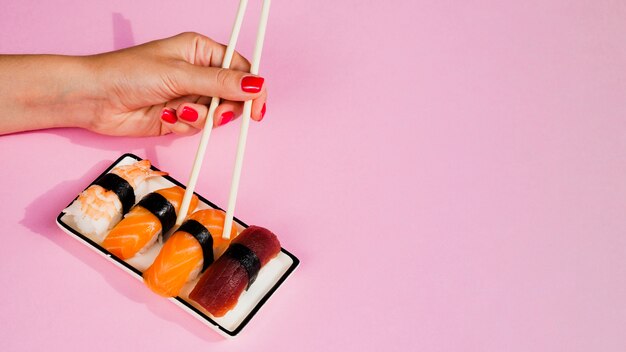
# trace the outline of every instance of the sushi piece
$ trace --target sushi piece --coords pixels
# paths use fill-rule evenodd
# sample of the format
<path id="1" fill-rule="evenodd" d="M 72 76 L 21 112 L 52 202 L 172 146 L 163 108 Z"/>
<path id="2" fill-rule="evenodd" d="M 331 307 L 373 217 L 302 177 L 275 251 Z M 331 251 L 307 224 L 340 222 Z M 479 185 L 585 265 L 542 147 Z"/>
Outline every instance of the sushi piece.
<path id="1" fill-rule="evenodd" d="M 146 192 L 145 181 L 150 178 L 168 174 L 164 172 L 151 170 L 150 160 L 142 160 L 130 165 L 118 166 L 100 178 L 79 195 L 75 201 L 68 207 L 64 211 L 80 232 L 88 236 L 97 243 L 101 243 L 107 231 L 120 221 L 122 217 Z"/>
<path id="2" fill-rule="evenodd" d="M 231 241 L 222 239 L 222 234 L 225 217 L 225 213 L 217 209 L 205 209 L 197 211 L 190 216 L 164 244 L 158 255 L 152 264 L 143 274 L 144 281 L 151 290 L 160 295 L 167 297 L 177 296 L 187 282 L 194 279 L 212 263 L 215 258 L 219 258 L 226 249 Z M 237 229 L 233 227 L 229 238 L 234 239 L 237 235 Z"/>
<path id="3" fill-rule="evenodd" d="M 147 195 L 136 205 L 130 211 L 109 233 L 102 243 L 103 247 L 121 259 L 127 259 L 148 248 L 155 242 L 161 233 L 165 234 L 174 226 L 179 208 L 184 194 L 184 189 L 178 186 L 161 189 Z M 197 196 L 193 195 L 189 208 L 189 213 L 194 210 L 198 202 Z"/>
<path id="4" fill-rule="evenodd" d="M 260 269 L 280 253 L 281 247 L 277 237 L 267 229 L 255 226 L 251 226 L 246 229 L 235 239 L 231 243 L 226 252 L 211 265 L 201 277 L 189 296 L 194 301 L 204 308 L 215 317 L 221 317 L 234 308 L 238 301 L 241 294 L 253 284 Z"/>

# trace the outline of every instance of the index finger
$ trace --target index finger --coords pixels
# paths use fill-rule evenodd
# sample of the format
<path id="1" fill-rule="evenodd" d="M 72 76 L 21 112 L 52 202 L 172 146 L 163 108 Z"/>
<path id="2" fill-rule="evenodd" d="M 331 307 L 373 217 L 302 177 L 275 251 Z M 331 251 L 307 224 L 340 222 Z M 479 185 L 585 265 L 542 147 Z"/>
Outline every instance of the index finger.
<path id="1" fill-rule="evenodd" d="M 230 69 L 238 70 L 240 71 L 249 72 L 250 68 L 250 62 L 240 54 L 236 51 L 234 51 L 230 66 Z M 215 42 L 215 47 L 211 56 L 211 66 L 221 67 L 226 51 L 227 46 L 220 43 Z"/>
<path id="2" fill-rule="evenodd" d="M 174 54 L 184 60 L 195 65 L 207 67 L 221 67 L 226 51 L 226 45 L 217 42 L 201 34 L 193 32 L 186 32 L 164 40 L 158 41 L 155 43 L 173 41 L 181 44 L 174 46 Z M 249 72 L 250 68 L 250 62 L 241 55 L 235 51 L 232 58 L 230 68 L 237 71 Z"/>

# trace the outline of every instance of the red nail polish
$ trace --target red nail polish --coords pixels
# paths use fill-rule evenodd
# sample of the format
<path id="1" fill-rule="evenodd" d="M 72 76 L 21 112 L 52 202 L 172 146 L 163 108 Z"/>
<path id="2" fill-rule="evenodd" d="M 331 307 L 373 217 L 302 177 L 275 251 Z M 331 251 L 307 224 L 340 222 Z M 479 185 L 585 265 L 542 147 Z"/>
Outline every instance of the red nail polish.
<path id="1" fill-rule="evenodd" d="M 261 110 L 261 119 L 260 117 L 259 121 L 263 120 L 264 117 L 266 112 L 266 104 L 265 102 Z"/>
<path id="2" fill-rule="evenodd" d="M 264 78 L 256 76 L 247 76 L 242 79 L 241 84 L 241 88 L 244 92 L 251 93 L 257 93 L 261 91 L 264 82 Z"/>
<path id="3" fill-rule="evenodd" d="M 190 107 L 186 106 L 184 106 L 180 115 L 181 120 L 182 119 L 189 122 L 195 122 L 198 118 L 198 112 L 194 109 Z"/>
<path id="4" fill-rule="evenodd" d="M 162 110 L 161 119 L 166 122 L 172 124 L 177 122 L 177 118 L 173 110 L 171 109 L 167 109 L 167 108 Z"/>
<path id="5" fill-rule="evenodd" d="M 223 125 L 229 122 L 233 119 L 234 115 L 235 114 L 231 111 L 226 111 L 228 112 L 224 112 L 221 116 L 221 119 L 219 123 L 219 126 Z"/>

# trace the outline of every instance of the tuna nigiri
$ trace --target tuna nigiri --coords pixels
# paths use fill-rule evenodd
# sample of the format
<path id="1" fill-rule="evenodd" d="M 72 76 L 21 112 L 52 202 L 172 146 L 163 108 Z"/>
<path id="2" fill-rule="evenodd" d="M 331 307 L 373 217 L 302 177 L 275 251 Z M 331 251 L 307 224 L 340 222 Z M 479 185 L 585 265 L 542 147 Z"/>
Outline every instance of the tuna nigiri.
<path id="1" fill-rule="evenodd" d="M 235 306 L 244 290 L 253 284 L 260 269 L 272 259 L 277 256 L 281 249 L 280 243 L 275 235 L 263 227 L 251 226 L 246 229 L 235 239 L 231 243 L 225 253 L 206 270 L 190 294 L 190 298 L 204 308 L 215 317 L 222 317 Z"/>
<path id="2" fill-rule="evenodd" d="M 190 216 L 172 236 L 167 239 L 153 263 L 143 274 L 144 281 L 149 288 L 159 295 L 170 297 L 177 296 L 186 282 L 196 278 L 200 272 L 208 266 L 225 251 L 230 241 L 222 239 L 222 234 L 225 216 L 223 211 L 216 209 L 207 209 L 197 211 Z M 233 227 L 230 236 L 231 240 L 237 236 L 237 228 Z"/>
<path id="3" fill-rule="evenodd" d="M 88 236 L 96 242 L 101 243 L 106 232 L 121 220 L 123 215 L 145 194 L 145 181 L 149 178 L 168 174 L 164 172 L 151 170 L 151 166 L 149 160 L 142 160 L 130 165 L 118 166 L 100 178 L 78 196 L 76 200 L 64 211 L 80 232 Z"/>
<path id="4" fill-rule="evenodd" d="M 102 243 L 103 247 L 121 259 L 127 259 L 132 257 L 141 251 L 150 247 L 157 239 L 161 233 L 165 234 L 173 227 L 185 190 L 178 186 L 158 190 L 147 195 L 136 205 L 130 211 L 109 233 Z M 189 207 L 189 213 L 193 211 L 197 205 L 199 199 L 194 195 Z"/>

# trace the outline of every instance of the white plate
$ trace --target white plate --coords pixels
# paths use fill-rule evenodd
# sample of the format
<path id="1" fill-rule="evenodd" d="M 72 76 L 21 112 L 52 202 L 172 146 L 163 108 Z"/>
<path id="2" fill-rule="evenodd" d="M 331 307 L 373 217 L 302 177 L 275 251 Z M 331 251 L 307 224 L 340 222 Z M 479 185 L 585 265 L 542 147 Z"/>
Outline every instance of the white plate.
<path id="1" fill-rule="evenodd" d="M 235 308 L 224 316 L 219 318 L 214 317 L 202 307 L 188 298 L 188 294 L 194 287 L 197 280 L 192 281 L 185 286 L 178 297 L 168 298 L 185 311 L 227 337 L 233 337 L 239 334 L 266 301 L 293 271 L 299 265 L 299 260 L 282 247 L 281 251 L 277 257 L 266 264 L 259 272 L 254 284 L 242 294 Z M 61 212 L 57 218 L 57 224 L 64 231 L 124 270 L 132 276 L 142 281 L 142 273 L 152 262 L 163 245 L 159 241 L 147 251 L 127 260 L 123 260 L 110 253 L 86 235 L 80 233 L 65 213 Z M 149 192 L 159 189 L 176 185 L 186 188 L 183 184 L 168 176 L 152 178 L 146 182 Z M 106 170 L 94 180 L 94 182 L 116 166 L 131 164 L 142 159 L 132 154 L 124 154 Z M 220 208 L 200 195 L 196 194 L 200 198 L 197 209 Z M 235 217 L 235 223 L 240 232 L 248 226 Z M 153 165 L 153 169 L 157 170 Z"/>

